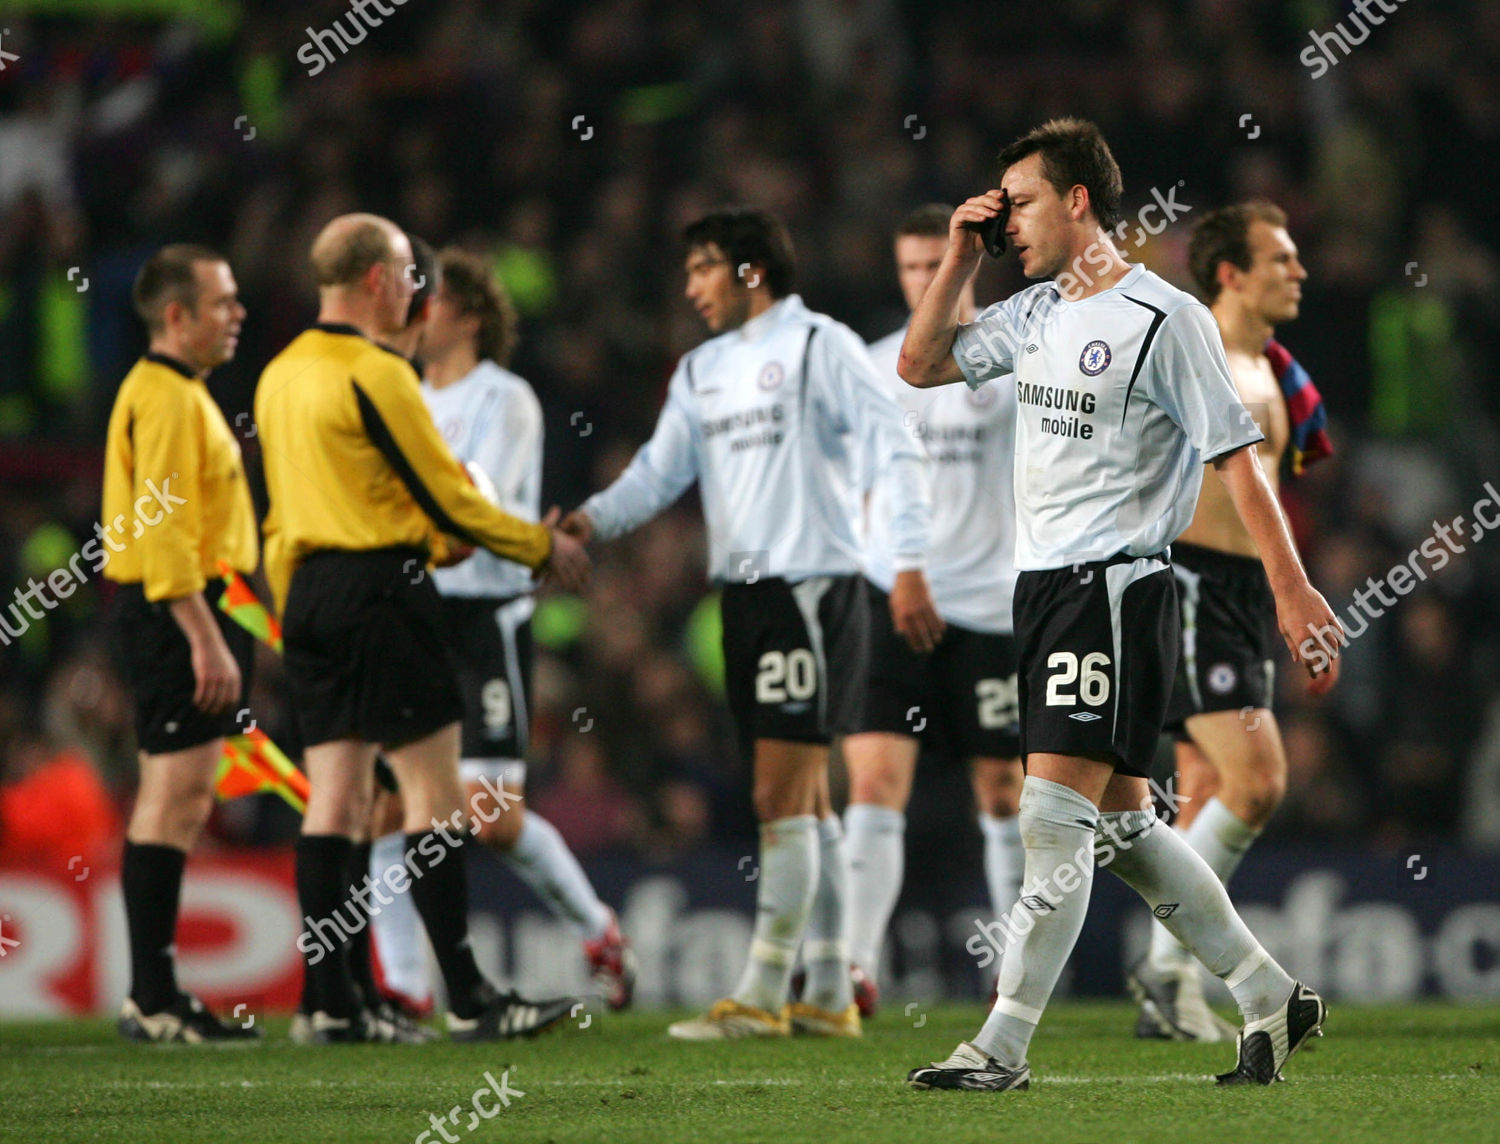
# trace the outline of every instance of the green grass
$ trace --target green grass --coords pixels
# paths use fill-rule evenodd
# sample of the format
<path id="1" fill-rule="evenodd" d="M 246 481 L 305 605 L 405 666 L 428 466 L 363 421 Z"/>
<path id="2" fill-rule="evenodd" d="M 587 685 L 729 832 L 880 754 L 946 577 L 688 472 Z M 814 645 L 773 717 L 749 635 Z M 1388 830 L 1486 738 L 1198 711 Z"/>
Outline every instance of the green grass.
<path id="1" fill-rule="evenodd" d="M 934 1007 L 920 1029 L 893 1007 L 871 1022 L 859 1042 L 677 1044 L 664 1037 L 667 1015 L 594 1016 L 587 1029 L 565 1028 L 532 1042 L 477 1046 L 295 1048 L 285 1040 L 285 1022 L 273 1023 L 268 1043 L 233 1049 L 128 1045 L 116 1039 L 111 1022 L 0 1024 L 0 1139 L 82 1142 L 230 1142 L 413 1141 L 429 1126 L 427 1113 L 465 1107 L 449 1135 L 465 1141 L 752 1142 L 1013 1141 L 1017 1144 L 1238 1144 L 1243 1141 L 1413 1141 L 1447 1144 L 1500 1139 L 1500 1006 L 1334 1007 L 1325 1037 L 1290 1063 L 1286 1083 L 1266 1089 L 1216 1090 L 1210 1075 L 1232 1065 L 1233 1047 L 1137 1042 L 1130 1034 L 1134 1012 L 1123 1004 L 1060 1003 L 1052 1008 L 1031 1049 L 1035 1076 L 1030 1092 L 1006 1094 L 914 1092 L 901 1083 L 908 1068 L 943 1055 L 975 1031 L 983 1013 L 976 1007 Z M 466 1132 L 472 1093 L 509 1067 L 509 1086 L 526 1094 L 490 1120 Z"/>

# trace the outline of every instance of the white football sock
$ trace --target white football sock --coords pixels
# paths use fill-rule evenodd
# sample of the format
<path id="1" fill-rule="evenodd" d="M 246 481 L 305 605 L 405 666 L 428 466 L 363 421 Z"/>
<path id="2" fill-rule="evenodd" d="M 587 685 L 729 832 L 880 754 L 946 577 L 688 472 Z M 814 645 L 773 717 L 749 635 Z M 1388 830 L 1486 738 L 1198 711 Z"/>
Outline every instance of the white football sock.
<path id="1" fill-rule="evenodd" d="M 509 850 L 496 850 L 500 856 L 542 899 L 555 914 L 574 922 L 586 940 L 596 940 L 603 935 L 611 919 L 610 909 L 600 901 L 584 871 L 560 834 L 551 823 L 528 809 L 514 847 Z"/>
<path id="2" fill-rule="evenodd" d="M 905 816 L 903 812 L 873 804 L 851 804 L 845 811 L 845 849 L 848 871 L 848 892 L 845 916 L 845 933 L 850 960 L 872 978 L 876 978 L 887 928 L 901 889 L 904 875 L 904 844 Z"/>
<path id="3" fill-rule="evenodd" d="M 1226 886 L 1250 846 L 1260 834 L 1260 830 L 1247 824 L 1216 797 L 1209 800 L 1181 837 L 1198 853 Z M 1159 920 L 1153 923 L 1149 960 L 1151 967 L 1162 972 L 1173 972 L 1191 964 L 1191 955 Z"/>
<path id="4" fill-rule="evenodd" d="M 748 961 L 733 996 L 736 1001 L 777 1015 L 786 1001 L 795 954 L 805 932 L 818 881 L 819 855 L 818 820 L 812 815 L 800 815 L 761 824 L 756 918 Z"/>
<path id="5" fill-rule="evenodd" d="M 802 1001 L 825 1010 L 841 1013 L 853 1002 L 848 948 L 843 936 L 848 882 L 840 818 L 831 815 L 818 823 L 819 857 L 818 881 L 808 920 L 803 947 L 803 958 L 807 972 Z"/>
<path id="6" fill-rule="evenodd" d="M 393 901 L 372 912 L 371 931 L 384 985 L 420 1003 L 430 1000 L 432 992 L 423 924 L 410 894 L 391 890 L 389 882 L 383 882 L 381 892 L 391 897 Z M 374 841 L 371 851 L 370 874 L 372 880 L 381 881 L 387 868 L 403 866 L 406 841 L 403 831 L 396 831 Z"/>
<path id="7" fill-rule="evenodd" d="M 1022 841 L 1018 816 L 1000 817 L 980 812 L 978 819 L 984 838 L 984 854 L 985 872 L 995 919 L 1003 917 L 1014 904 L 1019 894 L 1025 863 L 1025 848 Z"/>
<path id="8" fill-rule="evenodd" d="M 1139 893 L 1162 922 L 1189 951 L 1228 986 L 1240 1010 L 1247 1018 L 1265 1017 L 1285 1003 L 1295 983 L 1254 938 L 1233 907 L 1222 882 L 1197 852 L 1176 832 L 1157 819 L 1153 811 L 1125 811 L 1101 816 L 1099 861 Z"/>
<path id="9" fill-rule="evenodd" d="M 1027 1048 L 1047 1002 L 1081 930 L 1088 906 L 1094 870 L 1094 838 L 1099 811 L 1085 796 L 1064 785 L 1028 775 L 1023 784 L 1018 818 L 1026 856 L 1021 896 L 1010 912 L 1014 935 L 1006 947 L 999 976 L 997 1000 L 974 1044 L 1009 1068 L 1025 1064 Z"/>

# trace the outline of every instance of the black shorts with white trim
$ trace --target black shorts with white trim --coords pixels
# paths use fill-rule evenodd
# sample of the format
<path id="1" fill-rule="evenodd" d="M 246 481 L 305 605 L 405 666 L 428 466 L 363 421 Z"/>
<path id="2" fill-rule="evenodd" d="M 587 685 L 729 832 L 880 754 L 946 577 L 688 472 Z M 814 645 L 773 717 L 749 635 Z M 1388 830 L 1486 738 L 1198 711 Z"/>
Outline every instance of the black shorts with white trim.
<path id="1" fill-rule="evenodd" d="M 1261 560 L 1179 542 L 1172 546 L 1173 572 L 1177 579 L 1182 629 L 1182 654 L 1168 711 L 1166 727 L 1180 738 L 1186 737 L 1185 720 L 1195 714 L 1269 707 L 1274 693 L 1275 651 L 1278 641 L 1275 623 L 1275 603 Z"/>
<path id="2" fill-rule="evenodd" d="M 443 596 L 441 603 L 448 639 L 457 663 L 459 688 L 463 699 L 462 759 L 524 759 L 529 741 L 530 683 L 533 654 L 530 617 L 533 605 L 530 596 L 503 598 Z"/>
<path id="3" fill-rule="evenodd" d="M 871 645 L 868 693 L 857 731 L 895 733 L 921 738 L 954 759 L 1015 758 L 1019 753 L 1019 720 L 1015 639 L 1010 635 L 982 632 L 950 624 L 932 653 L 920 655 L 894 630 L 888 595 L 873 583 L 865 582 L 870 610 Z"/>
<path id="4" fill-rule="evenodd" d="M 793 583 L 778 578 L 761 578 L 753 583 L 735 583 L 724 586 L 721 602 L 727 700 L 735 722 L 742 750 L 749 756 L 758 738 L 825 744 L 857 727 L 865 694 L 869 659 L 869 612 L 864 579 L 859 575 L 815 576 Z"/>
<path id="5" fill-rule="evenodd" d="M 1015 593 L 1015 617 L 1019 664 L 1021 752 L 1111 757 L 1119 774 L 1147 777 L 1162 727 L 1178 659 L 1180 636 L 1176 584 L 1165 554 L 1137 558 L 1124 555 L 1061 569 L 1020 572 Z"/>

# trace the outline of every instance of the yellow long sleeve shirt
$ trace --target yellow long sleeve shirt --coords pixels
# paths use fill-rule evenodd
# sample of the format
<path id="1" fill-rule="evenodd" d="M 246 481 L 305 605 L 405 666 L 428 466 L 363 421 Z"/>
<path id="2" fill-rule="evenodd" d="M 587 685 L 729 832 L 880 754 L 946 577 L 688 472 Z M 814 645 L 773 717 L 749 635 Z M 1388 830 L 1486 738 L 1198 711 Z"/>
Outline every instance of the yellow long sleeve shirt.
<path id="1" fill-rule="evenodd" d="M 475 489 L 439 433 L 421 396 L 418 377 L 406 359 L 366 338 L 351 325 L 321 323 L 304 332 L 266 366 L 256 390 L 255 411 L 270 505 L 264 524 L 266 573 L 279 611 L 283 609 L 293 573 L 305 556 L 322 549 L 361 550 L 400 546 L 430 550 L 435 529 L 534 569 L 543 566 L 551 554 L 551 534 L 545 527 L 513 517 L 492 505 Z"/>
<path id="2" fill-rule="evenodd" d="M 188 366 L 163 354 L 149 353 L 132 368 L 120 386 L 110 418 L 106 441 L 100 536 L 108 555 L 102 574 L 118 583 L 141 583 L 148 601 L 177 599 L 201 591 L 216 574 L 220 558 L 248 576 L 258 564 L 256 521 L 238 442 L 205 385 Z"/>

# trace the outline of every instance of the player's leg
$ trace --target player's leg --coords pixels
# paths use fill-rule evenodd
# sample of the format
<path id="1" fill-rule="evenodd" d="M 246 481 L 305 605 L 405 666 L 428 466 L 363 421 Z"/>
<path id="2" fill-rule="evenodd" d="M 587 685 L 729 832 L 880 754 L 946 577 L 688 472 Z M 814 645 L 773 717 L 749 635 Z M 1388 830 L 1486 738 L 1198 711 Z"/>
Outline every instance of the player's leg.
<path id="1" fill-rule="evenodd" d="M 847 1016 L 853 1007 L 850 954 L 845 937 L 849 876 L 842 826 L 832 807 L 826 764 L 818 778 L 813 811 L 817 822 L 818 848 L 818 878 L 802 945 L 807 980 L 800 1000 L 788 1009 L 794 1033 L 812 1033 L 832 1035 L 855 1034 L 859 1027 Z"/>
<path id="2" fill-rule="evenodd" d="M 116 635 L 127 681 L 135 699 L 135 730 L 140 753 L 140 784 L 125 840 L 120 877 L 130 945 L 132 982 L 117 1025 L 121 1034 L 132 1040 L 200 1042 L 259 1038 L 262 1030 L 223 1023 L 196 998 L 178 988 L 172 951 L 179 912 L 186 856 L 196 844 L 212 810 L 214 780 L 225 734 L 231 733 L 251 687 L 254 637 L 216 610 L 212 611 L 226 644 L 240 668 L 243 690 L 232 711 L 209 716 L 192 705 L 195 681 L 189 644 L 164 604 L 148 603 L 138 585 L 122 588 Z M 220 587 L 215 583 L 204 588 L 211 606 Z"/>
<path id="3" fill-rule="evenodd" d="M 378 796 L 372 822 L 371 879 L 384 882 L 393 901 L 372 916 L 372 934 L 381 972 L 381 996 L 409 1018 L 419 1020 L 431 1015 L 433 1004 L 426 943 L 420 917 L 409 892 L 390 889 L 392 878 L 387 872 L 403 864 L 405 851 L 404 808 L 398 790 Z"/>
<path id="4" fill-rule="evenodd" d="M 1286 779 L 1286 762 L 1280 734 L 1273 715 L 1263 708 L 1254 708 L 1245 716 L 1239 711 L 1218 711 L 1190 716 L 1186 725 L 1193 742 L 1179 751 L 1179 774 L 1187 776 L 1182 792 L 1194 800 L 1182 806 L 1194 810 L 1178 828 L 1183 837 L 1226 885 L 1282 797 Z M 1203 999 L 1196 961 L 1159 920 L 1154 923 L 1147 965 L 1135 974 L 1138 990 L 1151 994 L 1142 1005 L 1154 1003 L 1162 1020 L 1156 1023 L 1172 1036 L 1210 1042 L 1233 1037 L 1233 1029 L 1216 1018 Z M 1208 770 L 1214 777 L 1208 784 L 1192 776 Z M 1214 791 L 1218 792 L 1200 799 L 1205 790 Z"/>
<path id="5" fill-rule="evenodd" d="M 221 738 L 181 750 L 158 754 L 140 753 L 140 784 L 127 832 L 121 868 L 121 884 L 131 951 L 130 1001 L 141 1015 L 149 1017 L 167 1010 L 180 997 L 172 954 L 186 857 L 196 844 L 212 810 L 214 776 L 222 746 Z"/>
<path id="6" fill-rule="evenodd" d="M 592 976 L 612 1009 L 622 1009 L 631 1001 L 635 974 L 634 957 L 621 933 L 615 912 L 603 903 L 560 833 L 548 821 L 523 806 L 526 751 L 529 743 L 532 646 L 530 619 L 534 605 L 530 596 L 507 602 L 485 599 L 443 598 L 443 607 L 459 663 L 459 682 L 464 702 L 461 773 L 480 842 L 497 854 L 555 914 L 577 927 Z"/>
<path id="7" fill-rule="evenodd" d="M 560 833 L 549 821 L 521 805 L 525 764 L 516 760 L 464 759 L 462 767 L 469 803 L 479 824 L 478 840 L 497 854 L 557 916 L 575 925 L 583 941 L 584 953 L 597 984 L 611 1009 L 622 1009 L 630 1003 L 635 976 L 634 959 L 621 932 L 615 912 L 600 900 L 588 877 Z"/>
<path id="8" fill-rule="evenodd" d="M 1021 836 L 1019 813 L 1024 774 L 1020 759 L 976 757 L 970 760 L 971 782 L 983 837 L 985 874 L 995 918 L 1003 917 L 1018 899 L 1024 872 L 1025 848 Z"/>
<path id="9" fill-rule="evenodd" d="M 306 995 L 312 1008 L 311 1036 L 319 1040 L 337 1040 L 357 1036 L 354 1027 L 363 1006 L 350 971 L 348 948 L 351 938 L 365 926 L 365 916 L 352 899 L 350 880 L 354 836 L 364 830 L 371 805 L 375 746 L 355 739 L 332 739 L 304 749 L 303 761 L 311 790 L 296 848 L 296 882 L 305 927 L 297 945 L 305 957 Z"/>
<path id="10" fill-rule="evenodd" d="M 849 891 L 845 930 L 850 960 L 872 988 L 877 979 L 885 936 L 904 878 L 906 806 L 909 800 L 920 744 L 912 735 L 881 731 L 846 736 L 841 747 L 849 782 L 849 802 L 844 815 L 849 882 Z M 873 996 L 866 1004 L 870 1014 L 875 1006 Z"/>
<path id="11" fill-rule="evenodd" d="M 848 868 L 848 906 L 844 928 L 861 1016 L 872 1016 L 878 1006 L 878 979 L 882 949 L 904 878 L 906 811 L 920 747 L 919 736 L 939 718 L 930 680 L 933 655 L 918 656 L 894 629 L 888 595 L 867 580 L 861 584 L 867 602 L 870 644 L 867 689 L 854 731 L 842 740 L 841 751 L 848 775 L 849 795 L 844 819 Z"/>
<path id="12" fill-rule="evenodd" d="M 1222 882 L 1198 853 L 1154 814 L 1145 778 L 1119 775 L 1108 790 L 1102 802 L 1098 860 L 1138 892 L 1152 910 L 1201 963 L 1224 981 L 1246 1021 L 1240 1040 L 1237 1069 L 1220 1077 L 1220 1083 L 1272 1083 L 1285 1061 L 1310 1036 L 1319 1034 L 1326 1008 L 1315 992 L 1294 981 L 1256 940 L 1233 907 Z"/>

